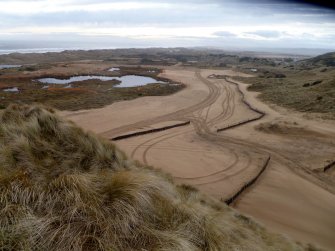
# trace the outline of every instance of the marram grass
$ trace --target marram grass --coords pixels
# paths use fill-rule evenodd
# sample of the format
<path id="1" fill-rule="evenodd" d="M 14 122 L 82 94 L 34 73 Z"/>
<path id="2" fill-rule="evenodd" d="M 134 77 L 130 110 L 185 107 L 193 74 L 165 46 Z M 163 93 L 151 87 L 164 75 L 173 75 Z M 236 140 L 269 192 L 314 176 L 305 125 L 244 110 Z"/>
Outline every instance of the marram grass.
<path id="1" fill-rule="evenodd" d="M 130 160 L 110 142 L 105 141 L 90 133 L 84 131 L 72 123 L 59 117 L 53 110 L 36 106 L 19 106 L 13 105 L 0 113 L 0 250 L 97 250 L 120 251 L 145 250 L 178 251 L 199 250 L 267 250 L 312 250 L 311 247 L 303 247 L 279 235 L 271 234 L 252 220 L 238 213 L 220 202 L 200 194 L 192 187 L 174 185 L 170 177 L 160 172 Z"/>

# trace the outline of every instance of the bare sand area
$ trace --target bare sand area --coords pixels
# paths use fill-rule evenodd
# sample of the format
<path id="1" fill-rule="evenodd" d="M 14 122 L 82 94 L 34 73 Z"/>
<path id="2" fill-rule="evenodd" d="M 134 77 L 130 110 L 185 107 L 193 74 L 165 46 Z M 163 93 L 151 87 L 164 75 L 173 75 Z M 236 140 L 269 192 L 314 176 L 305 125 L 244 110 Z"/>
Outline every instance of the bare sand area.
<path id="1" fill-rule="evenodd" d="M 176 67 L 166 67 L 160 76 L 184 83 L 187 87 L 181 91 L 170 96 L 158 97 L 144 97 L 129 101 L 118 102 L 100 109 L 83 110 L 75 112 L 60 112 L 63 116 L 75 122 L 82 127 L 95 132 L 108 139 L 124 134 L 176 123 L 182 121 L 191 121 L 187 125 L 114 142 L 130 156 L 137 160 L 170 173 L 177 183 L 189 184 L 208 194 L 225 201 L 256 177 L 259 178 L 239 195 L 231 206 L 253 217 L 271 230 L 282 233 L 298 241 L 312 243 L 329 250 L 335 250 L 335 182 L 332 168 L 327 173 L 319 170 L 335 157 L 335 123 L 330 121 L 308 120 L 298 114 L 281 109 L 275 109 L 259 101 L 256 93 L 247 92 L 245 83 L 232 83 L 228 76 L 243 75 L 231 70 L 216 70 Z M 258 110 L 266 114 L 261 119 L 225 130 L 227 127 L 259 117 Z M 226 79 L 207 78 L 212 74 L 225 75 Z"/>

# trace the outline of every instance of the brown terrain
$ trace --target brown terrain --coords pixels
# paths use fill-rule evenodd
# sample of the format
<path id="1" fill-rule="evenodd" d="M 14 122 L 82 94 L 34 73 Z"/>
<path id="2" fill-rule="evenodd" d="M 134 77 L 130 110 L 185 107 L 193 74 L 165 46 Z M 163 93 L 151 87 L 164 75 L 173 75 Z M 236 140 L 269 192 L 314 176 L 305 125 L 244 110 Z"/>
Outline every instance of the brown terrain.
<path id="1" fill-rule="evenodd" d="M 335 122 L 331 121 L 305 119 L 302 115 L 279 108 L 270 107 L 257 99 L 258 93 L 246 91 L 247 85 L 233 82 L 232 77 L 249 75 L 231 70 L 216 70 L 177 66 L 161 66 L 163 72 L 158 76 L 186 84 L 186 88 L 172 95 L 161 97 L 148 96 L 128 101 L 117 102 L 102 108 L 76 111 L 62 111 L 61 115 L 75 122 L 80 126 L 109 139 L 131 134 L 114 142 L 129 155 L 139 161 L 153 166 L 171 174 L 177 182 L 191 185 L 203 192 L 227 202 L 240 211 L 253 217 L 274 232 L 284 233 L 291 238 L 305 243 L 310 242 L 328 250 L 334 250 L 335 244 L 334 234 L 335 230 L 335 197 L 334 166 L 324 170 L 325 166 L 335 160 Z M 217 79 L 214 75 L 223 75 L 228 77 Z"/>
<path id="2" fill-rule="evenodd" d="M 154 67 L 123 66 L 117 71 L 109 71 L 112 64 L 96 60 L 89 61 L 85 60 L 65 63 L 66 62 L 47 64 L 38 64 L 16 68 L 1 70 L 0 75 L 0 110 L 6 107 L 11 103 L 26 104 L 42 103 L 60 110 L 78 110 L 94 108 L 100 108 L 118 101 L 132 99 L 143 96 L 159 96 L 171 94 L 185 87 L 178 83 L 171 82 L 164 84 L 155 83 L 134 88 L 113 88 L 120 82 L 116 80 L 101 81 L 97 79 L 91 79 L 83 81 L 77 81 L 68 86 L 60 84 L 52 84 L 46 85 L 37 80 L 41 78 L 48 78 L 67 79 L 74 76 L 81 76 L 94 75 L 108 77 L 118 77 L 128 75 L 137 75 L 149 77 L 162 81 L 165 79 L 156 78 L 160 70 Z M 17 88 L 19 92 L 5 92 L 9 88 Z"/>

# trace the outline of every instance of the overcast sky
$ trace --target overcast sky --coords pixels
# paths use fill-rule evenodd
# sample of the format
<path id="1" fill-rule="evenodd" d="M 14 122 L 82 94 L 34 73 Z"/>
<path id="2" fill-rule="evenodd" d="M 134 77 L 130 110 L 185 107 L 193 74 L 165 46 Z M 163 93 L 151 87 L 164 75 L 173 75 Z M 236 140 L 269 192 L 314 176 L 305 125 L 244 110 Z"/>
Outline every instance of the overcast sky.
<path id="1" fill-rule="evenodd" d="M 186 46 L 211 46 L 245 48 L 256 47 L 277 48 L 320 48 L 335 49 L 335 11 L 317 6 L 304 4 L 299 1 L 291 1 L 239 0 L 208 0 L 204 1 L 196 0 L 144 0 L 140 1 L 85 0 L 0 0 L 0 41 L 13 40 L 20 42 L 36 40 L 40 40 L 41 46 L 57 46 L 57 42 L 72 42 L 80 40 L 84 43 L 112 47 L 128 47 L 161 46 L 165 47 Z"/>

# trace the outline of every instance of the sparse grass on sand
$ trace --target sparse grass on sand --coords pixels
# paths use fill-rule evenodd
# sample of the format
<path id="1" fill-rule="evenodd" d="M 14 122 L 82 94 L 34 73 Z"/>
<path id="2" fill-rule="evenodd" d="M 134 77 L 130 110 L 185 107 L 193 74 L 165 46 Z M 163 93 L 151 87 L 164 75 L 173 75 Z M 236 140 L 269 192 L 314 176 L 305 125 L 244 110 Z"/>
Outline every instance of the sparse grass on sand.
<path id="1" fill-rule="evenodd" d="M 318 113 L 323 114 L 323 117 L 330 119 L 335 119 L 335 68 L 331 67 L 327 68 L 323 67 L 316 67 L 291 69 L 279 67 L 268 67 L 255 77 L 241 78 L 243 77 L 234 77 L 238 80 L 252 85 L 248 89 L 252 91 L 261 92 L 260 98 L 267 102 L 306 113 Z M 287 77 L 280 78 L 277 76 L 282 73 Z M 271 72 L 275 72 L 275 74 L 270 74 Z"/>
<path id="2" fill-rule="evenodd" d="M 312 250 L 312 246 L 303 247 L 279 235 L 271 234 L 252 220 L 238 213 L 224 204 L 199 193 L 194 188 L 187 186 L 176 186 L 168 176 L 158 171 L 130 160 L 111 143 L 98 138 L 91 133 L 85 132 L 72 123 L 57 116 L 53 110 L 34 106 L 21 106 L 13 105 L 0 112 L 0 250 L 118 250 L 122 251 L 141 250 L 307 250 Z"/>

